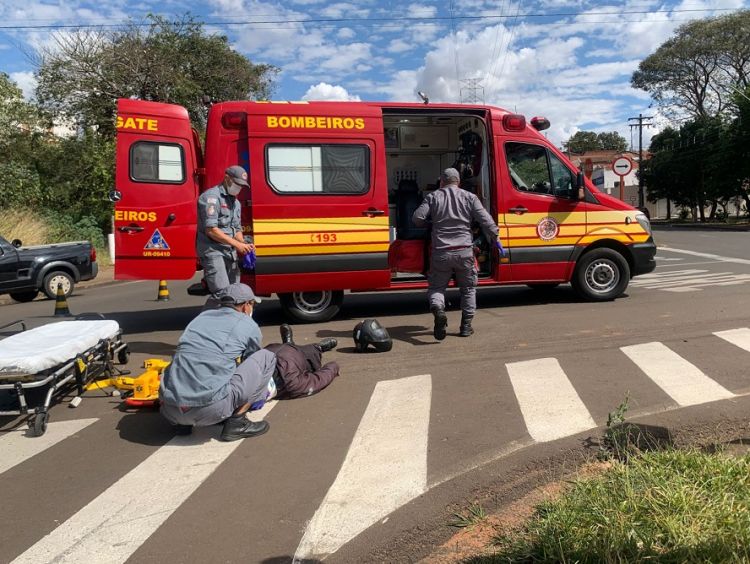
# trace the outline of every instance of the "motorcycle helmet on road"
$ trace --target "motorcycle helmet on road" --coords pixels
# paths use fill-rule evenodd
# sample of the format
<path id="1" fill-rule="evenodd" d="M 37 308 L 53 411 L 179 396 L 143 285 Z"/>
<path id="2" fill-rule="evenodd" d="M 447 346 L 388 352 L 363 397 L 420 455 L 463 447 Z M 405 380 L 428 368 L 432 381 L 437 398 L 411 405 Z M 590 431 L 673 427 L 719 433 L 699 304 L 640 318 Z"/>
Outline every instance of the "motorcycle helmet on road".
<path id="1" fill-rule="evenodd" d="M 356 352 L 365 352 L 369 345 L 373 346 L 377 352 L 386 352 L 392 349 L 392 341 L 386 329 L 375 319 L 365 319 L 357 324 L 353 331 L 353 336 Z"/>

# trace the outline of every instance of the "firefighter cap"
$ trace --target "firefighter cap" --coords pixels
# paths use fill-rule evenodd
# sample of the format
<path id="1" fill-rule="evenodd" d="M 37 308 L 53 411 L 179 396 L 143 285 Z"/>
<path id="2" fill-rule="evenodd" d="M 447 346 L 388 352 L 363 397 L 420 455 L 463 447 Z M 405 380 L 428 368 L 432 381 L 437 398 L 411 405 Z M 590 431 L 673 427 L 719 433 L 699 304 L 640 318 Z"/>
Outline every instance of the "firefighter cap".
<path id="1" fill-rule="evenodd" d="M 262 300 L 256 296 L 251 288 L 245 284 L 241 283 L 233 283 L 224 290 L 219 299 L 222 305 L 240 305 L 252 301 L 260 304 Z"/>
<path id="2" fill-rule="evenodd" d="M 460 175 L 458 171 L 454 168 L 447 168 L 441 173 L 441 178 L 445 183 L 449 183 L 452 181 L 456 182 L 456 183 L 460 181 Z"/>
<path id="3" fill-rule="evenodd" d="M 245 186 L 249 186 L 248 181 L 247 183 L 248 176 L 247 172 L 239 165 L 235 165 L 227 168 L 225 172 L 235 183 Z"/>

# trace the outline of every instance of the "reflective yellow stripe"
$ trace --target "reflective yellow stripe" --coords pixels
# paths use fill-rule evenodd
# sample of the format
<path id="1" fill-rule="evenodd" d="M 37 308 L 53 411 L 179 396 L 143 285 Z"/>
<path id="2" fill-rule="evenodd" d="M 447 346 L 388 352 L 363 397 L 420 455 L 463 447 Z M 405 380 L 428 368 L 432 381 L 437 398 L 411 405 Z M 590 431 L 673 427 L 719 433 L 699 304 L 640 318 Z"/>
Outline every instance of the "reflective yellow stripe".
<path id="1" fill-rule="evenodd" d="M 382 252 L 387 252 L 389 248 L 389 243 L 376 243 L 372 244 L 352 245 L 312 245 L 281 247 L 268 247 L 264 248 L 261 246 L 256 247 L 256 253 L 259 257 L 268 256 L 309 255 L 342 254 L 349 253 Z"/>

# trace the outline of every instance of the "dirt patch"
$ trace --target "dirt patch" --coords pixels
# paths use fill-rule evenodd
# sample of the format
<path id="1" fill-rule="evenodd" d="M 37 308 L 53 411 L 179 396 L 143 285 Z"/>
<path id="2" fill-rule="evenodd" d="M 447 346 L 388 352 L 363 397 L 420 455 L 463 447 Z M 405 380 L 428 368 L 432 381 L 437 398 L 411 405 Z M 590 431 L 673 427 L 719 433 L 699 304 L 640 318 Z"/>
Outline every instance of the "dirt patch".
<path id="1" fill-rule="evenodd" d="M 514 502 L 502 508 L 499 512 L 491 514 L 475 525 L 462 529 L 427 557 L 419 561 L 423 564 L 456 564 L 473 557 L 493 554 L 492 538 L 498 534 L 511 532 L 518 529 L 531 517 L 536 506 L 545 501 L 557 498 L 564 489 L 566 481 L 561 480 L 548 483 L 538 487 Z M 603 472 L 612 465 L 608 462 L 589 462 L 580 467 L 570 478 L 587 478 L 595 476 Z"/>

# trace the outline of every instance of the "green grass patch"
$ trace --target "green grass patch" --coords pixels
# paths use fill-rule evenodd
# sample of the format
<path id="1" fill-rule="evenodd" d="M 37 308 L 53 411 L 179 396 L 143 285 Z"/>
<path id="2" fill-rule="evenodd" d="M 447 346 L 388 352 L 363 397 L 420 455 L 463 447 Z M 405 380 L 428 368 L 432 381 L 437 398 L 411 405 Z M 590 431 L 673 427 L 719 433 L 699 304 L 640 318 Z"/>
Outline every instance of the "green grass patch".
<path id="1" fill-rule="evenodd" d="M 460 528 L 469 528 L 485 520 L 487 515 L 481 504 L 476 503 L 469 506 L 466 512 L 462 513 L 454 513 L 453 517 L 449 524 L 451 527 Z"/>
<path id="2" fill-rule="evenodd" d="M 529 562 L 636 563 L 643 562 L 729 562 L 750 561 L 750 456 L 734 457 L 691 450 L 665 450 L 643 453 L 626 463 L 616 460 L 598 477 L 574 480 L 559 498 L 538 505 L 532 517 L 520 530 L 497 535 L 493 540 L 495 555 L 472 558 L 469 563 Z"/>

